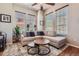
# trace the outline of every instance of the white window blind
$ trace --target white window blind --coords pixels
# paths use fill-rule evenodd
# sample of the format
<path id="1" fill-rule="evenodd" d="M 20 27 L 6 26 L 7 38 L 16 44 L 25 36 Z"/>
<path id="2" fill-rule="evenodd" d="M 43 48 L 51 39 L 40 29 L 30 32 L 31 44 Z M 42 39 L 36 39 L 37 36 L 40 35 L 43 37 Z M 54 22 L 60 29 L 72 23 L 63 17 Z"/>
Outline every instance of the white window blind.
<path id="1" fill-rule="evenodd" d="M 67 35 L 68 31 L 68 6 L 66 7 L 61 9 L 57 11 L 56 12 L 56 34 L 61 35 Z"/>
<path id="2" fill-rule="evenodd" d="M 45 30 L 48 31 L 52 31 L 53 27 L 52 29 L 53 23 L 53 13 L 50 13 L 46 15 L 45 18 Z"/>
<path id="3" fill-rule="evenodd" d="M 29 13 L 26 17 L 26 28 L 27 30 L 27 25 L 29 25 L 29 31 L 34 31 L 35 19 L 35 15 L 29 15 Z"/>

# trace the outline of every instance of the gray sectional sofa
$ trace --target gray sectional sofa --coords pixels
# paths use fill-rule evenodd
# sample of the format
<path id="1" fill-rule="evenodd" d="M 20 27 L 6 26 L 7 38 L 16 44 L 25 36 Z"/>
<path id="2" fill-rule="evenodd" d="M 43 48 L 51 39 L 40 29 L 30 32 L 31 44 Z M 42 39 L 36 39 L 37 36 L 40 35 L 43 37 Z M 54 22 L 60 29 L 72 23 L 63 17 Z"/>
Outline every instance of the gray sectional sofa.
<path id="1" fill-rule="evenodd" d="M 57 48 L 59 48 L 66 44 L 66 37 L 63 37 L 59 36 L 53 37 L 42 35 L 31 37 L 25 37 L 22 35 L 21 34 L 21 39 L 20 40 L 22 44 L 23 45 L 27 45 L 28 43 L 33 41 L 38 38 L 49 39 L 50 41 L 50 43 L 49 44 L 56 47 Z"/>

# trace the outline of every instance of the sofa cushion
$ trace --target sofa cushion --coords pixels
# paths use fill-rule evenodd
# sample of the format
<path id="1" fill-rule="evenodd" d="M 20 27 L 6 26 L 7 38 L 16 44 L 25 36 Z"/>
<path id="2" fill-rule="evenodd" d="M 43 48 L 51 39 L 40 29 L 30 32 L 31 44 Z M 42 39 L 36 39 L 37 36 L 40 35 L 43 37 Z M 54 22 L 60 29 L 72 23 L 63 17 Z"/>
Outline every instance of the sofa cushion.
<path id="1" fill-rule="evenodd" d="M 42 37 L 50 40 L 54 42 L 58 42 L 67 38 L 63 37 L 54 37 L 44 36 Z"/>
<path id="2" fill-rule="evenodd" d="M 56 41 L 60 41 L 66 38 L 64 37 L 52 37 L 50 38 Z"/>
<path id="3" fill-rule="evenodd" d="M 35 34 L 34 32 L 26 32 L 26 36 L 28 37 L 32 37 L 36 35 Z"/>
<path id="4" fill-rule="evenodd" d="M 41 35 L 39 36 L 44 35 L 45 35 L 43 31 L 39 31 L 38 30 L 37 35 Z"/>
<path id="5" fill-rule="evenodd" d="M 35 36 L 35 33 L 34 32 L 30 32 L 30 36 L 33 37 Z"/>

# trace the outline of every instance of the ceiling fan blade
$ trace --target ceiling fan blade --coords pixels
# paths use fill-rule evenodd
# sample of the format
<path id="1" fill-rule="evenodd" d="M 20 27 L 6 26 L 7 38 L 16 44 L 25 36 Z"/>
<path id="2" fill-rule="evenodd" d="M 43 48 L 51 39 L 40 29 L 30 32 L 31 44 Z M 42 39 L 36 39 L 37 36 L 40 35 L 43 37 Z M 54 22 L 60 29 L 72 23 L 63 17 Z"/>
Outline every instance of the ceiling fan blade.
<path id="1" fill-rule="evenodd" d="M 46 3 L 46 4 L 54 6 L 56 4 L 54 3 Z"/>
<path id="2" fill-rule="evenodd" d="M 38 5 L 36 4 L 38 3 L 34 3 L 34 4 L 31 5 L 33 6 Z"/>

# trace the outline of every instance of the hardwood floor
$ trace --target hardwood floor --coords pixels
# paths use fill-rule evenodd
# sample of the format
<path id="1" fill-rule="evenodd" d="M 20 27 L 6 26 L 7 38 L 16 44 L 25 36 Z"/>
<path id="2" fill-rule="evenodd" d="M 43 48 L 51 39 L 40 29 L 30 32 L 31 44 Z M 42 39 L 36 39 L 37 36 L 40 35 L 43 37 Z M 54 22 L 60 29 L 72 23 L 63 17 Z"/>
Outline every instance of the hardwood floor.
<path id="1" fill-rule="evenodd" d="M 79 48 L 74 47 L 70 46 L 64 50 L 61 54 L 58 55 L 60 56 L 79 56 Z"/>
<path id="2" fill-rule="evenodd" d="M 0 51 L 0 56 L 2 56 L 3 52 L 4 51 Z"/>

